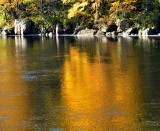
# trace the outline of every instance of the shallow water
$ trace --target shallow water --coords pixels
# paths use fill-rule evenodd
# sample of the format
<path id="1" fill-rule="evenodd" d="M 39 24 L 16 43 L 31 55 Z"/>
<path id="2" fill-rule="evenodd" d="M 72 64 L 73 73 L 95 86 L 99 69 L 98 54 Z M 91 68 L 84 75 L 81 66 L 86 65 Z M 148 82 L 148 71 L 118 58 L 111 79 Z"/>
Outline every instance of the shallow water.
<path id="1" fill-rule="evenodd" d="M 47 131 L 153 131 L 160 131 L 160 45 L 159 38 L 123 38 L 109 39 L 105 37 L 95 37 L 91 38 L 79 37 L 57 37 L 53 38 L 31 37 L 16 37 L 0 38 L 0 130 L 5 131 L 13 130 L 18 131 L 26 130 Z"/>

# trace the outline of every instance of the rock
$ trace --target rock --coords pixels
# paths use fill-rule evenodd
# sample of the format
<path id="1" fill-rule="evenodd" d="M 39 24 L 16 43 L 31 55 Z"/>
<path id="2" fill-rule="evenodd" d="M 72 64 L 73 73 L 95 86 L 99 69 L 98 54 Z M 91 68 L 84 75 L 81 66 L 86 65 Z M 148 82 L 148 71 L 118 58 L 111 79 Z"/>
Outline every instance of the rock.
<path id="1" fill-rule="evenodd" d="M 107 25 L 105 24 L 100 24 L 99 26 L 99 30 L 102 32 L 106 32 L 107 30 Z"/>
<path id="2" fill-rule="evenodd" d="M 106 37 L 114 37 L 119 34 L 116 33 L 118 32 L 113 32 L 115 31 L 111 32 L 106 32 Z"/>
<path id="3" fill-rule="evenodd" d="M 65 26 L 65 33 L 68 34 L 73 34 L 74 30 L 73 24 L 69 23 L 68 22 Z"/>
<path id="4" fill-rule="evenodd" d="M 136 28 L 131 28 L 127 29 L 124 33 L 123 31 L 123 36 L 134 35 L 138 35 L 138 29 Z"/>
<path id="5" fill-rule="evenodd" d="M 51 31 L 48 35 L 49 37 L 53 37 L 53 33 Z"/>
<path id="6" fill-rule="evenodd" d="M 138 35 L 138 28 L 132 28 L 132 29 L 129 34 L 130 35 Z"/>
<path id="7" fill-rule="evenodd" d="M 141 36 L 142 35 L 142 31 L 141 28 L 138 32 L 138 36 Z"/>
<path id="8" fill-rule="evenodd" d="M 150 29 L 151 28 L 148 28 L 144 30 L 143 29 L 141 34 L 142 36 L 146 36 L 150 33 L 148 33 Z"/>
<path id="9" fill-rule="evenodd" d="M 83 30 L 80 30 L 77 35 L 80 36 L 92 36 L 96 34 L 97 30 L 91 29 L 87 29 Z"/>
<path id="10" fill-rule="evenodd" d="M 20 35 L 33 34 L 34 23 L 30 20 L 18 20 L 16 19 L 14 24 L 15 28 L 14 30 L 15 34 Z"/>
<path id="11" fill-rule="evenodd" d="M 148 32 L 148 35 L 158 35 L 160 31 L 159 29 L 153 28 L 154 29 L 150 28 Z"/>
<path id="12" fill-rule="evenodd" d="M 85 27 L 81 26 L 77 26 L 74 31 L 73 34 L 73 35 L 77 35 L 79 31 L 84 30 L 85 30 Z"/>
<path id="13" fill-rule="evenodd" d="M 124 32 L 123 33 L 127 34 L 125 35 L 130 35 L 130 34 L 133 29 L 131 28 L 128 29 Z"/>
<path id="14" fill-rule="evenodd" d="M 99 31 L 95 34 L 99 36 L 101 35 L 105 35 L 105 32 L 101 31 Z"/>
<path id="15" fill-rule="evenodd" d="M 117 31 L 117 25 L 113 23 L 112 24 L 108 26 L 106 32 L 110 32 Z"/>
<path id="16" fill-rule="evenodd" d="M 125 31 L 129 24 L 128 23 L 126 20 L 122 20 L 120 23 L 120 25 L 119 29 L 123 31 Z"/>
<path id="17" fill-rule="evenodd" d="M 1 35 L 14 35 L 14 28 L 6 28 L 1 31 Z"/>
<path id="18" fill-rule="evenodd" d="M 50 35 L 47 33 L 44 35 L 47 37 Z"/>
<path id="19" fill-rule="evenodd" d="M 63 26 L 62 24 L 58 23 L 56 26 L 56 35 L 63 34 L 64 33 Z"/>

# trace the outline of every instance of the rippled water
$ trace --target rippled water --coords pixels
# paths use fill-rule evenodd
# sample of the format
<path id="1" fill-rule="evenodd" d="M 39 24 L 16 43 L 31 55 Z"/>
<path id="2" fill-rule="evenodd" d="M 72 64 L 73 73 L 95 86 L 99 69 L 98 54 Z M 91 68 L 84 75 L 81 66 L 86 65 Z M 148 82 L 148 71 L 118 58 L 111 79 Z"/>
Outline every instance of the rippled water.
<path id="1" fill-rule="evenodd" d="M 160 131 L 160 45 L 159 38 L 123 38 L 109 39 L 105 37 L 95 37 L 91 38 L 65 37 L 46 38 L 36 37 L 10 37 L 6 38 L 0 38 L 0 130 L 5 131 L 15 130 L 16 131 L 26 131 L 30 130 L 39 131 L 122 131 Z"/>

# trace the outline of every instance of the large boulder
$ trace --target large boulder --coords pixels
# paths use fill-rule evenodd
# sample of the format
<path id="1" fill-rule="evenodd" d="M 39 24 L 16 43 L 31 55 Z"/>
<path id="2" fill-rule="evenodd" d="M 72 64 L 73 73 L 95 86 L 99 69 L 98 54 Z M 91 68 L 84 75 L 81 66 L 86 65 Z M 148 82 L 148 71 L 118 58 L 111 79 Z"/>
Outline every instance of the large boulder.
<path id="1" fill-rule="evenodd" d="M 109 25 L 108 26 L 106 32 L 110 32 L 117 31 L 117 25 L 113 23 Z"/>
<path id="2" fill-rule="evenodd" d="M 128 28 L 129 24 L 126 20 L 122 20 L 120 23 L 119 28 L 121 31 L 124 31 Z"/>
<path id="3" fill-rule="evenodd" d="M 158 29 L 154 28 L 148 28 L 141 31 L 141 33 L 142 36 L 154 35 L 158 35 L 160 31 Z"/>
<path id="4" fill-rule="evenodd" d="M 65 33 L 68 34 L 73 34 L 74 30 L 73 24 L 69 23 L 68 22 L 65 26 Z"/>
<path id="5" fill-rule="evenodd" d="M 15 26 L 14 32 L 16 33 L 14 34 L 20 35 L 33 34 L 34 24 L 31 20 L 15 20 L 14 26 Z"/>
<path id="6" fill-rule="evenodd" d="M 138 35 L 138 33 L 139 29 L 137 28 L 132 28 L 132 29 L 129 34 L 130 35 Z"/>
<path id="7" fill-rule="evenodd" d="M 138 29 L 136 28 L 131 28 L 127 29 L 124 33 L 123 31 L 123 34 L 128 35 L 138 35 Z"/>
<path id="8" fill-rule="evenodd" d="M 92 36 L 96 34 L 97 30 L 91 29 L 87 29 L 83 30 L 80 30 L 77 34 L 77 36 Z"/>

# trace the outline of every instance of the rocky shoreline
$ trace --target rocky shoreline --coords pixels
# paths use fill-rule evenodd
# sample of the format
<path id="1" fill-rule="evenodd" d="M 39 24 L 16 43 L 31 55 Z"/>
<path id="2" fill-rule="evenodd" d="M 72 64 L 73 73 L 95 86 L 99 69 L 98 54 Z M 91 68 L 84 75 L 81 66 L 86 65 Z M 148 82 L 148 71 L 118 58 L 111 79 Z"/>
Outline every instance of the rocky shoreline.
<path id="1" fill-rule="evenodd" d="M 41 27 L 36 27 L 32 21 L 15 20 L 15 23 L 13 28 L 5 28 L 0 30 L 0 36 L 22 35 L 27 36 L 44 36 L 48 37 L 59 36 L 81 36 L 85 37 L 92 36 L 98 36 L 115 37 L 119 36 L 126 37 L 130 36 L 131 37 L 137 37 L 141 36 L 148 37 L 160 37 L 160 30 L 153 28 L 149 28 L 143 29 L 135 27 L 131 27 L 129 28 L 126 21 L 122 21 L 118 27 L 116 24 L 112 23 L 108 25 L 104 24 L 100 24 L 95 27 L 81 27 L 81 26 L 73 28 L 75 27 L 70 23 L 69 23 L 65 25 L 61 24 L 57 24 L 55 29 L 50 28 L 46 29 Z"/>

